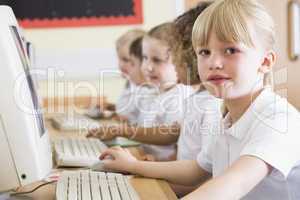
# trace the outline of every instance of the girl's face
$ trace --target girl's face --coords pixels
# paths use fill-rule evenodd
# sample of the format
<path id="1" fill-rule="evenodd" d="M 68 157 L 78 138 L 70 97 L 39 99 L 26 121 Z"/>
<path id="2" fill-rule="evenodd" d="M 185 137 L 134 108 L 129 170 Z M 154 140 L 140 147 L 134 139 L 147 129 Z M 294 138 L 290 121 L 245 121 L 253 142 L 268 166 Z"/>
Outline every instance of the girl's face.
<path id="1" fill-rule="evenodd" d="M 214 32 L 211 32 L 207 47 L 200 47 L 196 48 L 198 63 L 198 69 L 200 77 L 205 87 L 215 96 L 220 98 L 229 99 L 239 98 L 240 97 L 245 96 L 257 91 L 263 87 L 263 75 L 270 70 L 273 61 L 270 57 L 270 52 L 265 52 L 258 38 L 257 34 L 251 32 L 251 35 L 255 48 L 251 48 L 241 44 L 223 42 L 218 39 Z"/>
<path id="2" fill-rule="evenodd" d="M 131 66 L 131 70 L 129 70 L 129 74 L 128 74 L 130 81 L 131 81 L 137 85 L 139 85 L 143 84 L 145 79 L 142 70 L 142 61 L 141 63 L 140 59 L 133 55 L 130 56 Z"/>
<path id="3" fill-rule="evenodd" d="M 154 38 L 149 37 L 145 37 L 143 40 L 142 46 L 143 58 L 143 62 L 142 66 L 145 73 L 146 79 L 152 83 L 158 86 L 165 86 L 171 84 L 176 84 L 178 80 L 177 78 L 177 74 L 175 70 L 175 66 L 172 62 L 171 53 L 168 46 L 163 43 L 159 40 Z"/>
<path id="4" fill-rule="evenodd" d="M 131 68 L 131 63 L 129 53 L 129 49 L 128 45 L 124 45 L 120 47 L 119 47 L 117 51 L 118 61 L 119 63 L 119 67 L 123 77 L 126 78 L 128 77 L 129 72 Z"/>

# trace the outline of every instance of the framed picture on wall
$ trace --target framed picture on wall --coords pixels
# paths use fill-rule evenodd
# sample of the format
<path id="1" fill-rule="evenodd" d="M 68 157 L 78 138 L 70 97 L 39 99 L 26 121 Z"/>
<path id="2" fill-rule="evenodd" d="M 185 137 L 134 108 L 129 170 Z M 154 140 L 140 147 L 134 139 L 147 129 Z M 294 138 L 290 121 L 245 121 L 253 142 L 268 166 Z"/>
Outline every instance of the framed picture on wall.
<path id="1" fill-rule="evenodd" d="M 116 25 L 143 24 L 142 0 L 26 0 L 22 1 L 12 0 L 0 0 L 0 5 L 7 5 L 11 6 L 21 26 L 25 28 L 43 28 L 66 27 L 98 26 Z"/>

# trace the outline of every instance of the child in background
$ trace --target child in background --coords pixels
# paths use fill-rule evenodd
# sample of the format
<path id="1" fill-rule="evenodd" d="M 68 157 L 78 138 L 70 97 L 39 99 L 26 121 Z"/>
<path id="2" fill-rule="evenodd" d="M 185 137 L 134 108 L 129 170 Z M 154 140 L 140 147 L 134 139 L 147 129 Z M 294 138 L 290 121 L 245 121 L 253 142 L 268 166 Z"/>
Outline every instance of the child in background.
<path id="1" fill-rule="evenodd" d="M 275 38 L 273 21 L 263 6 L 255 0 L 217 0 L 200 15 L 195 23 L 192 36 L 194 48 L 197 53 L 199 74 L 209 92 L 215 96 L 223 99 L 227 112 L 224 117 L 220 132 L 215 139 L 205 151 L 201 151 L 196 160 L 191 160 L 167 162 L 150 162 L 138 161 L 132 156 L 121 148 L 115 148 L 109 149 L 101 155 L 101 160 L 108 155 L 112 156 L 113 160 L 104 160 L 104 166 L 111 169 L 133 173 L 148 177 L 165 179 L 174 183 L 188 185 L 208 181 L 183 199 L 212 199 L 216 200 L 233 199 L 262 200 L 266 199 L 279 200 L 286 199 L 295 200 L 300 199 L 299 185 L 300 181 L 300 150 L 299 141 L 300 117 L 298 111 L 284 99 L 275 94 L 263 82 L 270 74 L 276 58 L 273 48 Z"/>
<path id="2" fill-rule="evenodd" d="M 153 99 L 157 96 L 155 90 L 147 84 L 142 70 L 142 62 L 143 58 L 142 53 L 142 43 L 143 37 L 139 37 L 135 40 L 134 40 L 130 46 L 129 50 L 131 64 L 131 68 L 128 72 L 128 76 L 130 83 L 130 87 L 123 92 L 120 98 L 122 98 L 117 105 L 117 111 L 118 115 L 123 116 L 127 118 L 129 124 L 133 125 L 137 123 L 140 112 L 142 102 L 145 103 L 149 101 L 153 101 Z"/>
<path id="3" fill-rule="evenodd" d="M 136 83 L 133 81 L 137 80 L 139 85 L 144 79 L 142 74 L 133 74 L 132 70 L 133 71 L 137 71 L 136 67 L 132 65 L 131 57 L 129 49 L 133 41 L 134 41 L 138 38 L 141 38 L 146 33 L 142 30 L 134 29 L 128 31 L 119 37 L 116 42 L 116 49 L 119 67 L 121 74 L 123 78 L 127 79 L 126 87 L 125 87 L 117 101 L 116 105 L 110 104 L 109 102 L 108 106 L 109 108 L 105 107 L 104 109 L 115 110 L 118 115 L 117 119 L 128 122 L 128 118 L 126 115 L 126 108 L 131 106 L 128 103 L 135 88 Z M 93 118 L 100 118 L 103 114 L 103 110 L 102 112 L 98 104 L 97 106 L 93 107 L 88 110 L 87 115 Z M 133 78 L 135 75 L 140 77 Z"/>
<path id="4" fill-rule="evenodd" d="M 137 113 L 135 113 L 134 104 L 132 101 L 133 100 L 137 90 L 136 86 L 144 83 L 144 77 L 141 71 L 141 65 L 140 58 L 136 55 L 130 54 L 130 47 L 133 52 L 139 51 L 140 46 L 136 44 L 132 47 L 132 43 L 138 39 L 143 37 L 145 33 L 144 31 L 136 29 L 127 32 L 118 39 L 116 43 L 116 47 L 119 63 L 119 67 L 123 77 L 128 80 L 126 87 L 121 94 L 116 104 L 116 112 L 118 115 L 119 119 L 126 121 L 130 123 L 136 123 Z M 136 50 L 133 48 L 137 48 Z"/>
<path id="5" fill-rule="evenodd" d="M 154 28 L 147 33 L 143 40 L 143 66 L 147 78 L 160 92 L 157 98 L 155 98 L 153 102 L 143 107 L 139 119 L 138 125 L 144 127 L 148 127 L 169 126 L 175 123 L 179 123 L 183 117 L 183 101 L 195 91 L 192 87 L 181 84 L 177 84 L 178 80 L 176 69 L 176 57 L 181 55 L 182 43 L 177 32 L 176 27 L 174 23 L 165 23 Z M 160 146 L 162 145 L 144 144 L 143 148 L 146 153 L 151 154 L 158 160 L 167 160 L 174 159 L 175 153 L 175 142 L 168 145 Z M 156 133 L 155 132 L 153 136 L 154 138 Z"/>
<path id="6" fill-rule="evenodd" d="M 181 128 L 179 138 L 177 144 L 177 160 L 191 160 L 195 159 L 200 151 L 208 146 L 213 135 L 217 132 L 219 127 L 213 126 L 211 125 L 216 125 L 221 119 L 221 111 L 220 106 L 221 101 L 211 95 L 206 91 L 199 78 L 197 68 L 197 58 L 191 40 L 193 25 L 197 18 L 210 4 L 209 2 L 200 2 L 196 7 L 191 9 L 176 19 L 175 24 L 179 34 L 181 35 L 183 46 L 182 56 L 178 56 L 177 59 L 181 59 L 180 64 L 177 68 L 177 71 L 180 76 L 179 78 L 181 82 L 187 85 L 191 84 L 197 91 L 186 100 L 184 104 L 184 118 L 181 124 Z"/>
<path id="7" fill-rule="evenodd" d="M 145 84 L 145 78 L 142 69 L 142 63 L 143 59 L 142 50 L 142 44 L 143 36 L 142 36 L 140 37 L 139 37 L 131 43 L 129 50 L 130 57 L 132 68 L 129 73 L 130 81 L 134 83 L 136 85 L 141 85 Z"/>
<path id="8" fill-rule="evenodd" d="M 186 99 L 183 105 L 183 112 L 184 114 L 183 119 L 180 123 L 180 128 L 174 126 L 164 127 L 160 130 L 151 130 L 156 133 L 156 139 L 161 141 L 160 145 L 168 145 L 174 143 L 178 138 L 179 132 L 180 134 L 177 144 L 177 160 L 188 159 L 196 159 L 197 154 L 208 145 L 210 139 L 212 134 L 217 131 L 212 128 L 219 128 L 217 127 L 211 127 L 210 124 L 216 124 L 215 121 L 220 120 L 221 116 L 220 109 L 220 101 L 208 93 L 203 86 L 200 86 L 201 81 L 197 75 L 197 58 L 192 46 L 191 38 L 193 25 L 197 17 L 210 3 L 202 2 L 196 7 L 188 11 L 181 16 L 178 17 L 175 21 L 175 26 L 182 43 L 181 47 L 182 49 L 181 53 L 174 60 L 179 80 L 182 84 L 196 86 L 197 92 Z M 116 136 L 124 134 L 123 136 L 147 143 L 152 144 L 156 144 L 156 142 L 150 141 L 144 141 L 149 138 L 154 134 L 150 131 L 126 128 L 123 132 L 123 130 L 116 134 Z M 106 135 L 106 137 L 110 138 L 111 134 L 98 132 L 98 136 Z M 163 132 L 165 135 L 158 135 L 159 131 Z"/>
<path id="9" fill-rule="evenodd" d="M 110 129 L 106 127 L 95 131 L 90 131 L 90 136 L 97 136 L 103 139 L 110 139 L 115 136 L 124 136 L 128 137 L 131 134 L 135 140 L 149 144 L 150 145 L 143 145 L 145 152 L 153 155 L 159 160 L 168 160 L 170 157 L 175 155 L 175 146 L 178 136 L 178 131 L 175 136 L 172 134 L 165 134 L 162 127 L 169 129 L 170 126 L 181 121 L 183 116 L 183 101 L 194 92 L 193 88 L 185 86 L 182 84 L 177 84 L 178 80 L 174 62 L 176 55 L 181 55 L 181 41 L 175 27 L 174 23 L 165 23 L 154 28 L 145 35 L 143 41 L 143 67 L 148 81 L 157 88 L 158 97 L 151 101 L 145 100 L 140 102 L 140 113 L 138 122 L 138 126 L 131 127 L 125 126 L 120 126 L 119 131 L 112 133 L 117 127 L 113 127 Z M 178 129 L 175 125 L 175 129 L 178 130 Z M 126 131 L 132 131 L 131 133 Z"/>
<path id="10" fill-rule="evenodd" d="M 119 66 L 121 72 L 123 77 L 127 79 L 130 72 L 132 68 L 132 64 L 131 62 L 129 49 L 132 42 L 136 40 L 137 38 L 144 37 L 142 36 L 146 33 L 143 30 L 135 29 L 128 31 L 118 38 L 116 42 L 116 49 L 118 58 Z"/>

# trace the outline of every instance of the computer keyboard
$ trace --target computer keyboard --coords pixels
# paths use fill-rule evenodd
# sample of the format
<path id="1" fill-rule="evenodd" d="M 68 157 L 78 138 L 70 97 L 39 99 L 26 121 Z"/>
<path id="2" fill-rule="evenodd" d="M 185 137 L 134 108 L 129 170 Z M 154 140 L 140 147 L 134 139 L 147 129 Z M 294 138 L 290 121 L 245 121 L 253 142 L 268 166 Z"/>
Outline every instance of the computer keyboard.
<path id="1" fill-rule="evenodd" d="M 59 166 L 82 167 L 89 167 L 99 162 L 99 157 L 102 151 L 108 148 L 103 142 L 98 139 L 90 138 L 80 138 L 64 137 L 62 138 L 58 138 L 53 141 L 54 152 L 56 163 Z"/>
<path id="2" fill-rule="evenodd" d="M 138 200 L 140 199 L 138 195 L 130 183 L 128 177 L 121 174 L 115 173 L 94 172 L 92 171 L 82 170 L 80 171 L 64 171 L 58 181 L 56 188 L 56 199 L 59 200 Z"/>
<path id="3" fill-rule="evenodd" d="M 99 121 L 94 120 L 86 116 L 77 114 L 72 116 L 66 115 L 61 115 L 55 116 L 51 118 L 52 124 L 54 127 L 60 130 L 67 131 L 86 130 L 93 128 L 99 127 L 100 125 Z"/>

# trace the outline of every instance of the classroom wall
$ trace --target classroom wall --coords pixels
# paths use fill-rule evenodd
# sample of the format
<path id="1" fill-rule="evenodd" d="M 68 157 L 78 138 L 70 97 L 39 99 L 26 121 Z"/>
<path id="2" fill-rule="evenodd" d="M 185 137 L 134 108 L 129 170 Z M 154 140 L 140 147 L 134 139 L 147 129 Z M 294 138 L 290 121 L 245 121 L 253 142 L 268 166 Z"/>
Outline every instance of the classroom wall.
<path id="1" fill-rule="evenodd" d="M 276 47 L 276 51 L 278 54 L 278 58 L 277 63 L 274 69 L 274 74 L 275 88 L 278 92 L 280 94 L 287 97 L 290 103 L 294 104 L 300 111 L 300 95 L 299 93 L 300 81 L 299 77 L 300 73 L 300 59 L 294 61 L 290 59 L 289 52 L 289 36 L 288 22 L 289 24 L 288 17 L 288 5 L 291 0 L 261 0 L 262 3 L 268 8 L 270 13 L 274 19 L 276 26 L 277 41 Z"/>
<path id="2" fill-rule="evenodd" d="M 117 66 L 118 66 L 115 50 L 115 42 L 118 37 L 129 29 L 136 28 L 140 28 L 148 30 L 154 26 L 164 22 L 172 20 L 178 15 L 183 12 L 183 0 L 143 0 L 144 23 L 139 25 L 106 26 L 74 28 L 30 29 L 24 29 L 25 38 L 30 41 L 35 45 L 36 51 L 36 69 L 45 70 L 37 75 L 39 81 L 39 90 L 42 96 L 60 96 L 71 95 L 60 87 L 51 87 L 59 83 L 69 85 L 77 85 L 81 81 L 88 83 L 92 86 L 99 91 L 99 77 L 104 76 L 107 88 L 104 93 L 108 98 L 109 101 L 116 101 L 117 97 L 124 86 L 124 81 L 120 78 Z M 90 90 L 81 88 L 76 90 L 77 96 L 90 94 Z"/>
<path id="3" fill-rule="evenodd" d="M 117 69 L 117 65 L 114 45 L 117 38 L 126 31 L 133 28 L 141 28 L 147 30 L 156 25 L 174 19 L 178 10 L 177 5 L 174 0 L 143 0 L 144 23 L 139 25 L 108 26 L 73 28 L 32 29 L 25 29 L 24 32 L 27 39 L 35 44 L 36 48 L 37 59 L 36 63 L 37 67 L 42 68 L 50 67 L 62 69 L 66 71 L 65 77 L 72 78 L 93 77 L 100 69 Z"/>
<path id="4" fill-rule="evenodd" d="M 64 28 L 42 29 L 26 29 L 25 32 L 26 38 L 35 43 L 38 47 L 43 48 L 52 48 L 56 49 L 59 44 L 59 48 L 68 49 L 72 48 L 93 47 L 97 48 L 100 47 L 105 47 L 109 48 L 114 46 L 113 44 L 117 37 L 130 28 L 141 28 L 148 29 L 156 25 L 165 21 L 172 20 L 176 15 L 176 5 L 174 0 L 143 0 L 142 3 L 143 3 L 144 23 L 139 25 L 105 26 L 94 27 L 71 28 Z"/>

